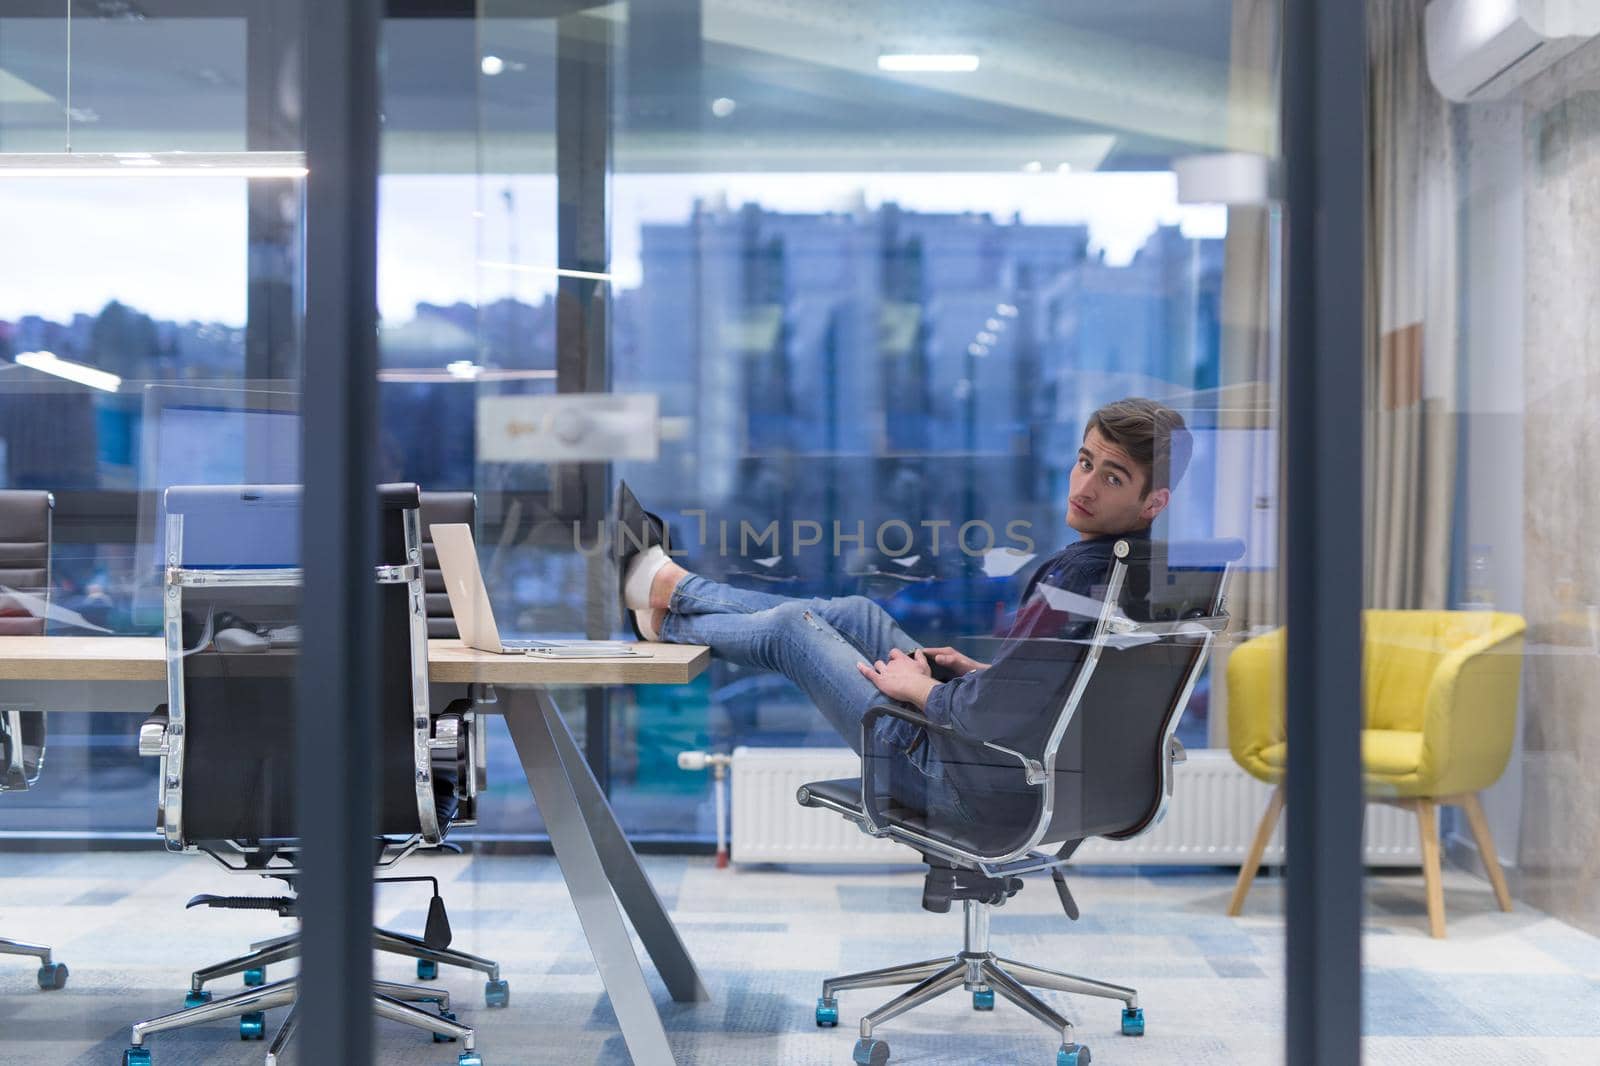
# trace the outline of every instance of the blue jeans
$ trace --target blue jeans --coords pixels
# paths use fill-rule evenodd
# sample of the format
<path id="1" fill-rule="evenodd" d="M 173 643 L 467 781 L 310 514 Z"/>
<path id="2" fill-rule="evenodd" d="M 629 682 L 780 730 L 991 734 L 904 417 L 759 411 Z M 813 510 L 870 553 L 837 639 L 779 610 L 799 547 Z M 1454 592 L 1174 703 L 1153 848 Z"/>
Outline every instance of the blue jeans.
<path id="1" fill-rule="evenodd" d="M 778 672 L 798 686 L 857 754 L 862 754 L 862 718 L 871 706 L 893 702 L 857 670 L 857 663 L 886 660 L 894 647 L 908 654 L 920 647 L 879 604 L 863 596 L 798 599 L 738 588 L 691 574 L 677 584 L 659 634 L 665 642 L 708 645 L 714 655 L 739 665 Z M 872 750 L 889 758 L 888 781 L 895 798 L 927 810 L 948 808 L 953 815 L 970 820 L 943 784 L 943 770 L 917 727 L 905 720 L 885 717 L 878 720 Z"/>

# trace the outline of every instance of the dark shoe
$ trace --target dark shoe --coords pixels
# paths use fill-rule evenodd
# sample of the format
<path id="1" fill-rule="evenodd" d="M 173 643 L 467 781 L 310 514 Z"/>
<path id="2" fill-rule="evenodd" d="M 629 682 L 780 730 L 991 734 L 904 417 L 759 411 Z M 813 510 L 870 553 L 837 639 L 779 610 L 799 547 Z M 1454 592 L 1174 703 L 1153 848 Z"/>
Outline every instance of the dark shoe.
<path id="1" fill-rule="evenodd" d="M 645 510 L 624 481 L 619 481 L 613 515 L 616 553 L 618 562 L 625 565 L 637 552 L 666 543 L 666 523 L 659 516 Z"/>
<path id="2" fill-rule="evenodd" d="M 635 556 L 653 546 L 665 546 L 668 540 L 667 525 L 659 516 L 645 510 L 624 481 L 619 481 L 613 513 L 613 550 L 617 572 L 617 596 L 624 618 L 639 640 L 645 639 L 624 599 L 623 589 L 629 565 Z"/>

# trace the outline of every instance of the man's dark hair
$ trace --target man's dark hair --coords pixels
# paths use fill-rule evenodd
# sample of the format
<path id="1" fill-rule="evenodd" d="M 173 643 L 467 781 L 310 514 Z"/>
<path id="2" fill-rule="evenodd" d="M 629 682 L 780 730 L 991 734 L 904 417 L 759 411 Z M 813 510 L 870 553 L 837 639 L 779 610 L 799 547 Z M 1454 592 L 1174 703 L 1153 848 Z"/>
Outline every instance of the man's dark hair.
<path id="1" fill-rule="evenodd" d="M 1192 453 L 1192 438 L 1183 418 L 1177 411 L 1163 404 L 1146 398 L 1130 397 L 1103 406 L 1090 415 L 1085 430 L 1085 438 L 1090 429 L 1097 429 L 1104 438 L 1128 454 L 1144 470 L 1146 481 L 1141 498 L 1154 489 L 1175 487 L 1185 472 Z"/>

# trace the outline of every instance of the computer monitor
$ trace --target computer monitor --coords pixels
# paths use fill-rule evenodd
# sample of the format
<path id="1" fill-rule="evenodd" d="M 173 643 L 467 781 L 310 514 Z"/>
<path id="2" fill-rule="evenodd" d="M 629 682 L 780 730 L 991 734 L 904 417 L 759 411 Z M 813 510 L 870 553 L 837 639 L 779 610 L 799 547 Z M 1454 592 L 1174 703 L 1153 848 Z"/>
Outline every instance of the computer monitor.
<path id="1" fill-rule="evenodd" d="M 1276 567 L 1279 517 L 1278 429 L 1269 427 L 1245 428 L 1191 426 L 1193 450 L 1187 471 L 1174 493 L 1162 520 L 1166 523 L 1163 538 L 1173 542 L 1236 538 L 1245 542 L 1245 555 L 1237 565 L 1252 569 Z"/>
<path id="2" fill-rule="evenodd" d="M 172 486 L 299 484 L 302 478 L 299 396 L 292 382 L 244 382 L 225 385 L 150 384 L 144 390 L 139 455 L 138 539 L 135 555 L 136 583 L 133 599 L 134 620 L 139 626 L 159 624 L 162 568 L 165 556 L 165 529 L 161 520 L 163 495 Z"/>

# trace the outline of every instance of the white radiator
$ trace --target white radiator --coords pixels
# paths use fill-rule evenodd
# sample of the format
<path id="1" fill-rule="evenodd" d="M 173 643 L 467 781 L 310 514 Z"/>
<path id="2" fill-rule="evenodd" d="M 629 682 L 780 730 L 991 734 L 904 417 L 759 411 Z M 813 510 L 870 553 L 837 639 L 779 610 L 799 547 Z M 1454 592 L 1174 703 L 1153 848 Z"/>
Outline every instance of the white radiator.
<path id="1" fill-rule="evenodd" d="M 739 748 L 733 752 L 731 783 L 731 861 L 738 863 L 921 863 L 916 853 L 907 847 L 867 836 L 845 819 L 830 811 L 800 807 L 795 798 L 798 788 L 806 782 L 859 776 L 859 759 L 847 748 Z M 1139 837 L 1121 842 L 1096 838 L 1085 843 L 1072 860 L 1076 863 L 1117 864 L 1236 865 L 1243 860 L 1272 790 L 1244 773 L 1224 749 L 1190 750 L 1187 762 L 1175 768 L 1174 793 L 1162 823 Z M 1368 805 L 1364 837 L 1367 866 L 1417 866 L 1422 862 L 1415 815 L 1384 805 Z M 1263 858 L 1266 865 L 1284 862 L 1282 820 Z"/>

